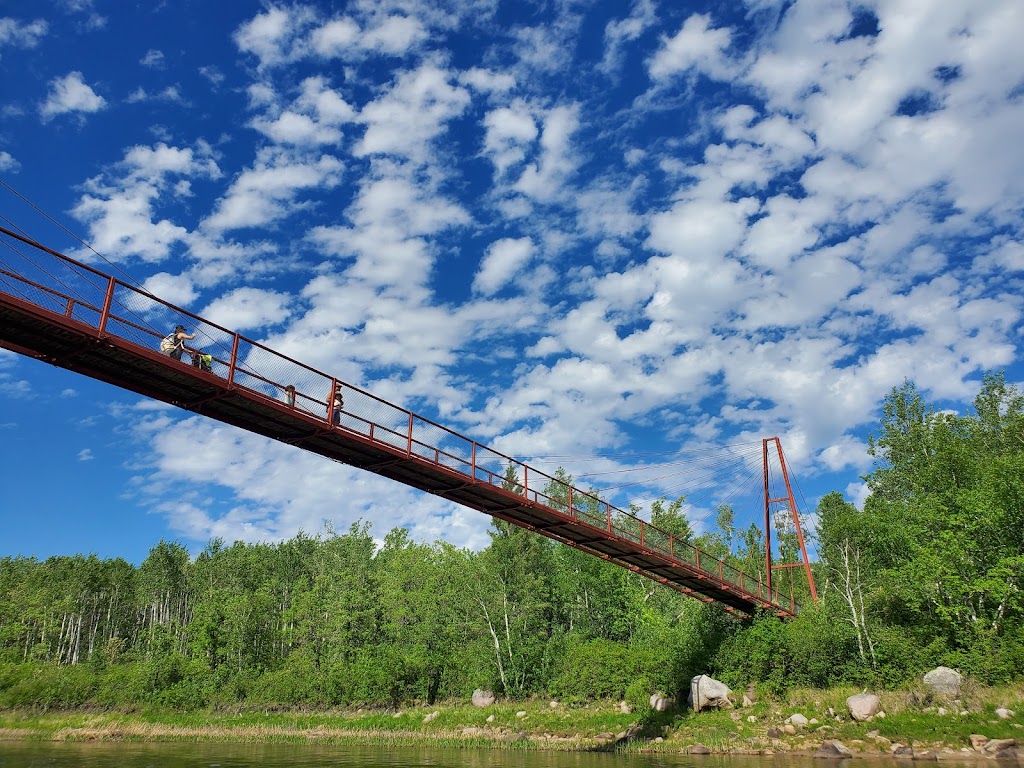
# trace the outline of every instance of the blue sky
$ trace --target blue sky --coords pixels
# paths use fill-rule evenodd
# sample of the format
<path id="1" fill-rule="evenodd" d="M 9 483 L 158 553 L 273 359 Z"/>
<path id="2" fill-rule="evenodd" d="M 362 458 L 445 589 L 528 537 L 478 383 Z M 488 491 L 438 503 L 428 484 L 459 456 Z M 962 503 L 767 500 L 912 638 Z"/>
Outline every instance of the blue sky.
<path id="1" fill-rule="evenodd" d="M 573 474 L 604 472 L 615 483 L 662 451 L 713 449 L 779 434 L 809 504 L 832 489 L 862 501 L 867 439 L 885 395 L 907 377 L 944 408 L 964 409 L 984 371 L 1001 369 L 1019 383 L 1023 256 L 1024 5 L 1015 0 L 936 3 L 924 0 L 745 2 L 402 0 L 338 3 L 131 3 L 73 0 L 0 4 L 0 179 L 103 255 L 99 258 L 7 189 L 0 189 L 0 214 L 49 246 L 131 276 L 157 295 L 506 452 L 524 458 L 553 456 Z M 264 542 L 372 519 L 376 536 L 402 524 L 418 539 L 483 547 L 489 518 L 429 496 L 0 350 L 1 556 L 93 552 L 139 562 L 160 538 L 179 539 L 195 552 L 212 536 Z M 621 505 L 680 487 L 664 479 L 615 498 Z"/>

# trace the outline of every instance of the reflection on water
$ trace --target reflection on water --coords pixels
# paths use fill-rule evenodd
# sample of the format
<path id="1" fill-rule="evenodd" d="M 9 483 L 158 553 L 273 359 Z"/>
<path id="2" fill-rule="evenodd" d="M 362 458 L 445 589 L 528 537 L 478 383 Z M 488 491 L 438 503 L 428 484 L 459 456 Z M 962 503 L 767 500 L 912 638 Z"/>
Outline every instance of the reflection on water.
<path id="1" fill-rule="evenodd" d="M 827 766 L 838 768 L 837 761 L 820 761 L 809 757 L 784 755 L 760 756 L 623 755 L 600 753 L 433 749 L 302 745 L 202 744 L 48 743 L 0 742 L 0 768 L 331 768 L 337 766 L 358 766 L 362 768 L 821 768 Z M 883 759 L 870 761 L 870 768 L 905 768 L 907 762 Z M 943 761 L 944 768 L 977 765 L 968 761 Z M 849 761 L 838 761 L 840 765 L 849 766 Z"/>

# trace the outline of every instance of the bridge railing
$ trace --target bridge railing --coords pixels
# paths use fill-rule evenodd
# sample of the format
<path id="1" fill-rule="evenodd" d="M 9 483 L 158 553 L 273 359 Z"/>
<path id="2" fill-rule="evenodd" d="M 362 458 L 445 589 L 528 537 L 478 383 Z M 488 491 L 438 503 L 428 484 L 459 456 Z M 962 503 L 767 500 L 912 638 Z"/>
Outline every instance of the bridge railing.
<path id="1" fill-rule="evenodd" d="M 761 580 L 743 572 L 680 538 L 604 501 L 595 493 L 585 491 L 353 385 L 315 369 L 264 345 L 165 301 L 148 292 L 0 227 L 5 248 L 0 256 L 0 291 L 84 324 L 101 335 L 106 334 L 151 350 L 180 323 L 196 338 L 185 346 L 194 354 L 209 354 L 212 370 L 206 375 L 221 376 L 232 384 L 317 421 L 328 429 L 338 427 L 450 471 L 454 476 L 503 489 L 522 498 L 524 503 L 543 505 L 580 522 L 685 565 L 717 581 L 731 584 L 749 595 L 795 611 L 794 596 L 768 592 Z M 331 394 L 340 390 L 345 402 L 332 423 L 328 416 Z M 294 387 L 294 400 L 288 398 L 287 387 Z"/>

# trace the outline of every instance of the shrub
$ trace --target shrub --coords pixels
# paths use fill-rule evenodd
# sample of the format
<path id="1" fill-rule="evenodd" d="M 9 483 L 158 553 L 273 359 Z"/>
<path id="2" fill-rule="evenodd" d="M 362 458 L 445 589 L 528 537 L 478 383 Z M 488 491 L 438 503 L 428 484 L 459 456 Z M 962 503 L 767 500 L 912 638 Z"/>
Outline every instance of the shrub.
<path id="1" fill-rule="evenodd" d="M 654 686 L 646 676 L 641 676 L 634 680 L 627 688 L 625 694 L 625 700 L 635 713 L 641 714 L 650 710 L 650 698 L 654 690 Z"/>
<path id="2" fill-rule="evenodd" d="M 620 643 L 603 639 L 584 639 L 569 637 L 566 643 L 565 653 L 557 676 L 551 686 L 551 693 L 565 701 L 582 701 L 606 698 L 622 698 L 629 683 L 637 675 L 636 658 L 632 656 L 628 647 Z"/>

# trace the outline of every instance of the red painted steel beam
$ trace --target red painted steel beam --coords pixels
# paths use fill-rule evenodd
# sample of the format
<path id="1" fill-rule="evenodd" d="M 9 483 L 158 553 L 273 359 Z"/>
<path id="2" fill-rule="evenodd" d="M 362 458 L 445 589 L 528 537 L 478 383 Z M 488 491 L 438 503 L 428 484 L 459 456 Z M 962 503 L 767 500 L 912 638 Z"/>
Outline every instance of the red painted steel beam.
<path id="1" fill-rule="evenodd" d="M 227 378 L 204 372 L 136 342 L 111 334 L 110 327 L 129 322 L 117 316 L 112 300 L 115 288 L 136 292 L 155 302 L 160 300 L 103 275 L 108 283 L 97 327 L 5 292 L 0 282 L 0 346 L 239 427 L 366 470 L 449 499 L 591 554 L 706 602 L 720 602 L 728 611 L 746 615 L 765 607 L 788 617 L 798 608 L 771 602 L 743 587 L 743 575 L 736 571 L 740 584 L 727 579 L 723 563 L 639 519 L 640 540 L 613 532 L 612 506 L 578 489 L 571 489 L 572 498 L 604 508 L 600 527 L 590 522 L 590 514 L 570 503 L 565 510 L 539 503 L 544 496 L 533 490 L 531 500 L 499 486 L 500 475 L 479 465 L 480 448 L 476 442 L 349 385 L 343 385 L 396 414 L 404 414 L 405 426 L 392 428 L 346 410 L 364 432 L 330 423 L 327 416 L 301 411 L 239 383 L 239 349 L 242 342 L 328 380 L 335 389 L 343 383 L 221 328 L 233 340 Z M 468 458 L 417 439 L 415 430 L 417 423 L 473 449 Z M 483 449 L 491 459 L 522 467 L 524 479 L 547 476 L 491 449 Z M 676 556 L 678 549 L 691 553 L 699 563 L 701 555 L 717 574 Z M 651 530 L 664 534 L 668 553 L 649 544 Z M 45 253 L 102 275 L 44 247 Z M 465 464 L 466 472 L 442 463 L 441 458 Z M 280 388 L 255 372 L 245 370 L 243 374 Z M 72 307 L 78 299 L 67 295 L 65 306 Z M 191 314 L 191 318 L 210 327 L 217 327 Z M 478 470 L 486 473 L 487 480 L 477 477 Z M 158 338 L 158 332 L 141 329 Z M 615 514 L 632 517 L 619 509 Z"/>

